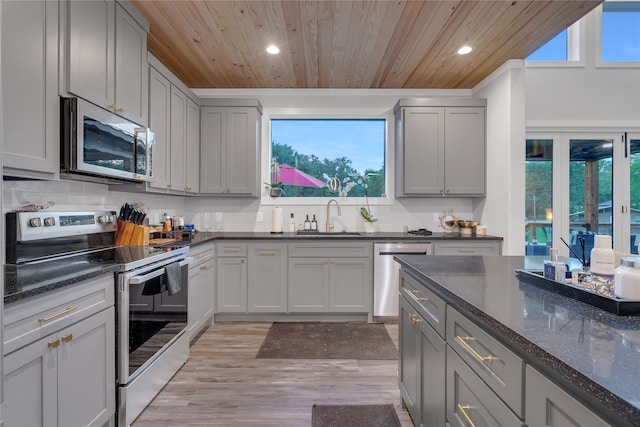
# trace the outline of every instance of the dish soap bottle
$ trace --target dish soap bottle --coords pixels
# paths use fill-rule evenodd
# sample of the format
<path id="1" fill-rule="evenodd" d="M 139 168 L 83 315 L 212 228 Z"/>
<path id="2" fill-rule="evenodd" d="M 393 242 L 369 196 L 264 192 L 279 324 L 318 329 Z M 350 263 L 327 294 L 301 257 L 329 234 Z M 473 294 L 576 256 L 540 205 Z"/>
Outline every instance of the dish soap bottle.
<path id="1" fill-rule="evenodd" d="M 315 214 L 314 213 L 311 223 L 311 231 L 318 231 L 318 228 Z"/>
<path id="2" fill-rule="evenodd" d="M 311 223 L 309 219 L 309 215 L 306 215 L 306 218 L 304 222 L 304 230 L 305 230 L 309 231 L 311 228 Z"/>
<path id="3" fill-rule="evenodd" d="M 564 283 L 565 281 L 567 269 L 565 263 L 558 260 L 558 248 L 550 248 L 550 259 L 544 261 L 544 277 L 558 282 Z"/>

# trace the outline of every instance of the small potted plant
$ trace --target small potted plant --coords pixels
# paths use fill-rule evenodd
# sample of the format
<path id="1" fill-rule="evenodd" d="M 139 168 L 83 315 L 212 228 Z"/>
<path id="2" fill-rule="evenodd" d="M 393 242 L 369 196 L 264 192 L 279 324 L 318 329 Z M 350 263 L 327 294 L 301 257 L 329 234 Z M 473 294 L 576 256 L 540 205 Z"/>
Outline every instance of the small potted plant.
<path id="1" fill-rule="evenodd" d="M 268 186 L 265 188 L 269 188 L 269 193 L 270 197 L 280 197 L 283 192 L 282 186 L 283 182 L 278 179 L 280 170 L 279 165 L 273 157 L 271 164 L 271 183 L 263 182 Z"/>

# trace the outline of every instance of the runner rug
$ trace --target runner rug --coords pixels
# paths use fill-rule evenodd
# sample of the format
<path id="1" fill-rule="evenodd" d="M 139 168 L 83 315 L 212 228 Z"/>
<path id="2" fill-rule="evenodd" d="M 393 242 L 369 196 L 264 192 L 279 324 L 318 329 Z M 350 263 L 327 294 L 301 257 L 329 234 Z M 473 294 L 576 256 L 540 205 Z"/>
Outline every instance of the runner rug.
<path id="1" fill-rule="evenodd" d="M 256 358 L 277 359 L 347 359 L 370 360 L 396 360 L 398 352 L 396 347 L 383 324 L 379 323 L 366 323 L 348 322 L 344 323 L 328 322 L 274 322 L 271 327 L 258 352 Z"/>
<path id="2" fill-rule="evenodd" d="M 314 404 L 312 408 L 312 427 L 402 427 L 395 410 L 394 405 L 390 404 L 370 405 L 322 405 Z"/>

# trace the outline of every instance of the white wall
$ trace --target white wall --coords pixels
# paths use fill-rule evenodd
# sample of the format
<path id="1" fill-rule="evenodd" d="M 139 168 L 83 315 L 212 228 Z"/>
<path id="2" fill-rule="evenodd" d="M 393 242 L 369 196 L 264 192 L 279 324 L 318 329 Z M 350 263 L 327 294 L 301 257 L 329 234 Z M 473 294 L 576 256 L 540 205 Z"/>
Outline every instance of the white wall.
<path id="1" fill-rule="evenodd" d="M 474 89 L 474 96 L 487 99 L 487 198 L 477 202 L 474 211 L 474 217 L 480 220 L 494 235 L 504 236 L 503 255 L 523 255 L 525 245 L 524 224 L 524 198 L 525 178 L 524 169 L 525 147 L 525 129 L 524 92 L 525 88 L 523 60 L 512 60 L 503 65 Z"/>

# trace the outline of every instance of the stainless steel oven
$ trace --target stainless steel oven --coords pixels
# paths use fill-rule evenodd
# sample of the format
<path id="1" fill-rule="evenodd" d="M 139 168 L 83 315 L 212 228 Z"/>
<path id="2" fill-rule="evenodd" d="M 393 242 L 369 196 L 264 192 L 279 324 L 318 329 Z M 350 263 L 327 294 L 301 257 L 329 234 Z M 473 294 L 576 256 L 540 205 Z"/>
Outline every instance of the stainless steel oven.
<path id="1" fill-rule="evenodd" d="M 129 426 L 187 360 L 189 352 L 189 341 L 186 333 L 188 314 L 188 264 L 194 259 L 188 256 L 188 248 L 167 248 L 160 260 L 142 265 L 133 264 L 117 275 L 117 372 L 118 394 L 118 426 Z"/>

